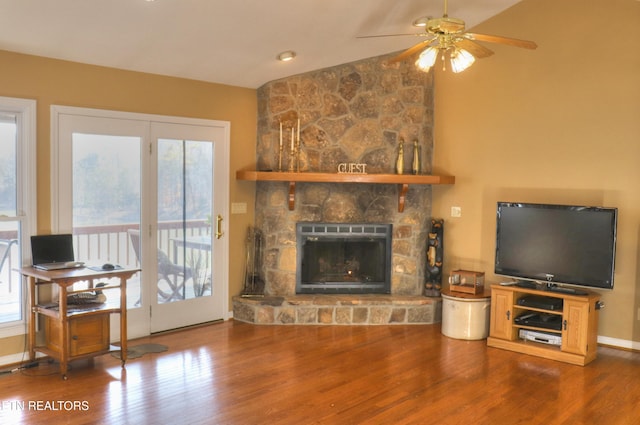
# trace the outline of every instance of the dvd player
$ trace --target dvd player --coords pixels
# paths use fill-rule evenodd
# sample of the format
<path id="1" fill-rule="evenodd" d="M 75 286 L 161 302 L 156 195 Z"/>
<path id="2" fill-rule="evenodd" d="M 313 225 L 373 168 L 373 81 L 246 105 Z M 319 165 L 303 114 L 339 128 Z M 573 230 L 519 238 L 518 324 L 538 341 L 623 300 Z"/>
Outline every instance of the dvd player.
<path id="1" fill-rule="evenodd" d="M 560 335 L 544 332 L 533 331 L 524 329 L 519 330 L 519 338 L 530 341 L 538 342 L 546 344 L 560 346 L 562 343 L 562 338 Z"/>
<path id="2" fill-rule="evenodd" d="M 554 297 L 550 297 L 534 295 L 524 297 L 520 298 L 517 303 L 522 306 L 537 308 L 547 310 L 562 310 L 563 306 L 563 299 Z"/>

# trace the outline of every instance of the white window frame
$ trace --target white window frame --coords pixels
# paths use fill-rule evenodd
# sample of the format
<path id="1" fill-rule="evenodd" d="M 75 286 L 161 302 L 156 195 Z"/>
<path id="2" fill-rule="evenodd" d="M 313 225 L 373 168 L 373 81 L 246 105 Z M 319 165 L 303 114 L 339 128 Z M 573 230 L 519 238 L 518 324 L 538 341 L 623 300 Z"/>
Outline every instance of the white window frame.
<path id="1" fill-rule="evenodd" d="M 3 217 L 4 219 L 20 221 L 21 226 L 20 240 L 22 267 L 31 263 L 30 237 L 37 228 L 37 212 L 36 137 L 36 101 L 31 99 L 0 97 L 0 111 L 16 115 L 17 133 L 17 217 Z M 28 311 L 26 303 L 27 297 L 27 289 L 21 280 L 22 301 L 22 311 L 23 315 L 21 320 L 8 323 L 0 323 L 0 338 L 26 334 L 26 322 L 28 318 Z"/>

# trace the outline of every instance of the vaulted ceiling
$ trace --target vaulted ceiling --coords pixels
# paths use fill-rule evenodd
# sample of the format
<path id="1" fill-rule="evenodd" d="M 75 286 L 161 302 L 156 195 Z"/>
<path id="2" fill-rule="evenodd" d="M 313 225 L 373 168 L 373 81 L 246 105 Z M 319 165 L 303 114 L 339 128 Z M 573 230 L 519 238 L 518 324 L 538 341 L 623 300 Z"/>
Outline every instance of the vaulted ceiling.
<path id="1" fill-rule="evenodd" d="M 411 22 L 422 16 L 440 17 L 443 13 L 443 0 L 117 0 L 0 0 L 0 49 L 17 52 L 84 63 L 251 88 L 256 88 L 269 81 L 296 74 L 402 50 L 416 43 L 417 37 L 358 38 L 358 36 L 421 32 Z M 520 0 L 449 0 L 448 15 L 465 20 L 469 28 L 501 12 Z M 277 54 L 291 49 L 298 54 L 294 61 L 284 63 L 276 60 Z M 501 34 L 518 38 L 519 34 Z"/>

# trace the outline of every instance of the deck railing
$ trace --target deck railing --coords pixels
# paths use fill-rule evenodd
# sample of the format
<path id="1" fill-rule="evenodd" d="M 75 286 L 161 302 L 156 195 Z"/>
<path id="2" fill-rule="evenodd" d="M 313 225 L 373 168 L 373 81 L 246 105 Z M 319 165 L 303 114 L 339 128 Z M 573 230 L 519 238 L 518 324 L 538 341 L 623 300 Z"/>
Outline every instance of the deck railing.
<path id="1" fill-rule="evenodd" d="M 95 226 L 78 226 L 73 229 L 75 256 L 77 260 L 88 262 L 109 262 L 117 264 L 138 267 L 139 262 L 128 233 L 130 229 L 139 229 L 139 223 L 126 223 L 122 224 Z M 175 245 L 172 241 L 177 238 L 206 235 L 210 234 L 211 229 L 206 220 L 190 220 L 185 222 L 179 221 L 167 221 L 158 223 L 158 247 L 170 257 L 179 259 L 183 257 L 175 252 Z M 19 250 L 18 245 L 13 245 L 10 255 L 0 273 L 0 282 L 8 284 L 8 288 L 14 287 L 13 283 L 18 277 L 15 270 L 18 266 Z M 0 239 L 18 239 L 17 231 L 0 231 Z"/>
<path id="2" fill-rule="evenodd" d="M 139 263 L 128 232 L 130 229 L 140 230 L 138 223 L 98 226 L 85 226 L 75 227 L 73 231 L 74 237 L 74 245 L 78 259 L 87 262 L 95 261 L 110 262 L 123 265 L 138 266 Z M 205 220 L 191 220 L 186 222 L 176 221 L 158 223 L 158 248 L 166 253 L 171 258 L 175 258 L 173 239 L 192 236 L 208 235 L 210 231 L 210 227 Z"/>

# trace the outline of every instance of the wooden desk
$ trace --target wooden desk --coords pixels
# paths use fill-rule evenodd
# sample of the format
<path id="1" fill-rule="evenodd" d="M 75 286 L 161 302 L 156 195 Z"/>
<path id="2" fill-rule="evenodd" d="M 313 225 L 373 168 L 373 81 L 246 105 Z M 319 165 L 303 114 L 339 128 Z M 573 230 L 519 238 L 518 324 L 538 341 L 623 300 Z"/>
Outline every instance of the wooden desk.
<path id="1" fill-rule="evenodd" d="M 87 267 L 83 268 L 48 271 L 44 271 L 31 267 L 21 268 L 21 274 L 28 280 L 29 306 L 28 335 L 28 344 L 30 360 L 35 360 L 35 353 L 38 351 L 60 361 L 60 368 L 63 379 L 67 379 L 68 365 L 69 361 L 105 354 L 116 349 L 109 346 L 109 315 L 115 313 L 120 314 L 120 351 L 123 368 L 127 358 L 127 321 L 126 282 L 140 269 L 119 269 L 110 271 L 96 270 Z M 81 309 L 69 308 L 67 304 L 67 294 L 94 291 L 94 280 L 119 278 L 120 284 L 112 284 L 100 289 L 120 288 L 120 300 L 109 300 L 105 303 Z M 38 303 L 38 288 L 43 285 L 56 285 L 59 289 L 57 307 Z M 43 346 L 36 346 L 36 322 L 38 313 L 46 318 L 45 334 L 47 344 Z M 86 289 L 72 291 L 72 285 L 78 282 L 87 282 Z M 72 335 L 72 330 L 79 331 L 79 335 Z"/>

